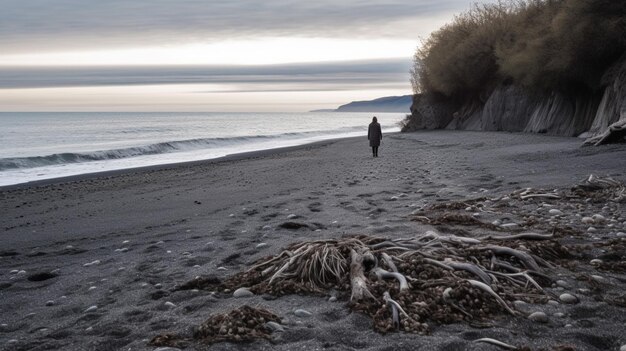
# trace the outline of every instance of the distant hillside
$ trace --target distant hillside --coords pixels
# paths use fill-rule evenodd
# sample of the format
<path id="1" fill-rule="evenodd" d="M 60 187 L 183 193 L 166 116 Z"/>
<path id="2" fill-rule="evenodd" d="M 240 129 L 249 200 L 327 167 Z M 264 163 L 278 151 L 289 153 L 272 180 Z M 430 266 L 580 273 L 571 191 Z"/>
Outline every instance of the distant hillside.
<path id="1" fill-rule="evenodd" d="M 403 96 L 396 96 L 384 97 L 372 100 L 362 101 L 356 101 L 340 106 L 335 110 L 316 110 L 311 112 L 394 112 L 409 113 L 412 100 L 412 95 L 407 95 Z"/>

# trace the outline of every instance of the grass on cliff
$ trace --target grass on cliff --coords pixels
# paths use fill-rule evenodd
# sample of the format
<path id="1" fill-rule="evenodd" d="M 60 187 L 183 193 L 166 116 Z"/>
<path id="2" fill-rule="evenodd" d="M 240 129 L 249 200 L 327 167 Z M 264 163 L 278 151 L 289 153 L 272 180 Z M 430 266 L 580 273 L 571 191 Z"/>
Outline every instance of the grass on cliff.
<path id="1" fill-rule="evenodd" d="M 517 1 L 502 1 L 495 4 L 476 4 L 467 12 L 455 17 L 453 21 L 432 34 L 415 53 L 411 79 L 415 93 L 431 92 L 459 98 L 476 97 L 481 94 L 488 93 L 498 84 L 505 82 L 514 83 L 534 91 L 596 90 L 600 87 L 602 74 L 626 52 L 626 1 L 604 0 L 521 0 Z"/>

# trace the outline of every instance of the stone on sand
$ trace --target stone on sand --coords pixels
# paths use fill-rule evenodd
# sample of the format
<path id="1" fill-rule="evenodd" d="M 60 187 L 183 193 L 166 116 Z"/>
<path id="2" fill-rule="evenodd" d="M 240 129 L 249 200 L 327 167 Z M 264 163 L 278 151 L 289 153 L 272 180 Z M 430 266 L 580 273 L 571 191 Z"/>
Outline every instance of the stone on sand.
<path id="1" fill-rule="evenodd" d="M 578 302 L 579 301 L 577 297 L 573 295 L 568 293 L 564 293 L 559 296 L 559 300 L 564 303 L 569 304 L 574 304 Z"/>
<path id="2" fill-rule="evenodd" d="M 173 303 L 169 301 L 166 301 L 164 304 L 165 306 L 169 308 L 173 308 L 177 306 Z"/>
<path id="3" fill-rule="evenodd" d="M 547 212 L 551 215 L 562 215 L 563 213 L 563 212 L 557 209 L 551 209 Z"/>
<path id="4" fill-rule="evenodd" d="M 299 317 L 309 317 L 313 314 L 312 313 L 306 310 L 302 309 L 296 309 L 293 314 Z"/>
<path id="5" fill-rule="evenodd" d="M 83 312 L 88 313 L 94 312 L 98 309 L 97 305 L 93 305 L 89 307 Z"/>
<path id="6" fill-rule="evenodd" d="M 241 298 L 254 296 L 254 293 L 247 288 L 246 287 L 243 287 L 236 289 L 233 294 L 234 297 L 237 298 Z"/>
<path id="7" fill-rule="evenodd" d="M 547 316 L 544 312 L 538 311 L 539 312 L 535 312 L 529 315 L 528 318 L 529 319 L 535 322 L 542 323 L 548 323 L 549 320 Z"/>

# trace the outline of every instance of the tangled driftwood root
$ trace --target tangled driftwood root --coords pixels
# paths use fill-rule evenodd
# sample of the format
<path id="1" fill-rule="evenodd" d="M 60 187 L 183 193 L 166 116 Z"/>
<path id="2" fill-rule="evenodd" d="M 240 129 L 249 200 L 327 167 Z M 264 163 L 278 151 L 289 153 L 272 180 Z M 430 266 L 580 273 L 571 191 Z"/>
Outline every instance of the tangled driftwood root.
<path id="1" fill-rule="evenodd" d="M 591 145 L 598 146 L 604 144 L 611 143 L 626 142 L 626 119 L 622 119 L 610 125 L 603 133 L 596 136 L 589 138 L 584 141 L 583 145 Z"/>
<path id="2" fill-rule="evenodd" d="M 235 275 L 218 285 L 206 284 L 202 277 L 187 283 L 183 288 L 209 288 L 215 290 L 248 287 L 252 292 L 279 295 L 298 293 L 327 294 L 329 290 L 343 291 L 350 296 L 349 307 L 373 317 L 375 330 L 383 333 L 398 330 L 416 333 L 429 333 L 429 323 L 451 323 L 463 321 L 473 324 L 482 324 L 500 314 L 519 315 L 511 306 L 512 301 L 522 299 L 530 302 L 547 301 L 548 296 L 541 284 L 551 284 L 551 279 L 542 271 L 551 264 L 526 249 L 518 248 L 526 237 L 518 236 L 507 242 L 486 238 L 481 239 L 452 235 L 445 235 L 431 231 L 414 237 L 394 239 L 363 236 L 295 243 L 276 255 L 261 259 L 248 269 Z M 542 234 L 529 235 L 529 241 L 548 240 L 551 236 Z"/>

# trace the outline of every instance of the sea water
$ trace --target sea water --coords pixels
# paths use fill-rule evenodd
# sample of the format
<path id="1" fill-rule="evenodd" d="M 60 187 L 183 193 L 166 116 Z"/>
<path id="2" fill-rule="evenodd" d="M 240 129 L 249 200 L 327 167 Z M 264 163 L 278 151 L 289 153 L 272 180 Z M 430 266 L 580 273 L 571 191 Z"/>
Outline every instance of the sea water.
<path id="1" fill-rule="evenodd" d="M 245 152 L 300 145 L 323 140 L 366 135 L 373 113 L 338 113 L 334 112 L 306 113 L 81 113 L 11 113 L 0 113 L 0 186 L 89 173 L 209 159 Z M 397 131 L 404 114 L 398 113 L 376 113 L 384 133 Z"/>

